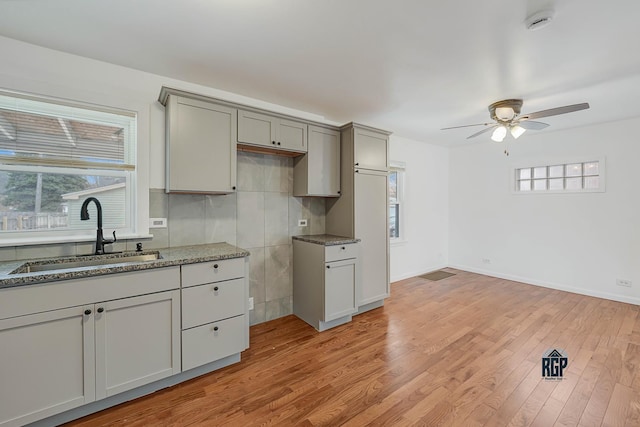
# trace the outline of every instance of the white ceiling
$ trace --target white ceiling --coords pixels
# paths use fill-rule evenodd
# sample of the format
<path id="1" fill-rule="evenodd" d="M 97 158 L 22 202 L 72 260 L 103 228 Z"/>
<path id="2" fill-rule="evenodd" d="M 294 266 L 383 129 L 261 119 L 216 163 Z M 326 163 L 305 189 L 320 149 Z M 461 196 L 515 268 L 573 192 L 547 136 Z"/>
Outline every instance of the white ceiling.
<path id="1" fill-rule="evenodd" d="M 352 120 L 387 129 L 404 137 L 448 145 L 469 143 L 465 137 L 481 128 L 441 131 L 442 127 L 487 122 L 489 103 L 505 98 L 524 98 L 523 113 L 589 101 L 592 109 L 542 120 L 552 125 L 542 132 L 640 116 L 640 24 L 640 1 L 634 0 L 394 0 L 0 0 L 0 35 L 75 54 L 228 91 L 320 115 L 340 123 Z M 550 26 L 534 31 L 526 30 L 523 22 L 527 15 L 546 7 L 554 7 L 556 14 Z M 489 139 L 488 133 L 476 139 Z"/>

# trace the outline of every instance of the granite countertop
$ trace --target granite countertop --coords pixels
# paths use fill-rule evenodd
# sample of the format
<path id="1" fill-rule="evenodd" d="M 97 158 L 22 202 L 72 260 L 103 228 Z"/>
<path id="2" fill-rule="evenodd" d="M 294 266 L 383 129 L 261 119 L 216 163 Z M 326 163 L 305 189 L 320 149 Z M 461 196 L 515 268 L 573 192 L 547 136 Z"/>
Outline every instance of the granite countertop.
<path id="1" fill-rule="evenodd" d="M 13 261 L 0 263 L 0 289 L 18 286 L 104 275 L 179 265 L 244 257 L 250 255 L 248 251 L 223 242 L 210 244 L 178 247 L 138 252 L 129 251 L 111 254 L 68 257 L 60 257 Z M 18 269 L 26 263 L 33 264 L 46 264 L 91 260 L 95 259 L 113 259 L 113 263 L 104 265 L 79 267 L 27 273 L 19 272 L 12 274 L 13 271 Z M 159 254 L 160 258 L 156 260 L 132 262 L 126 262 L 127 255 L 145 255 L 147 254 Z"/>
<path id="2" fill-rule="evenodd" d="M 325 234 L 320 234 L 316 235 L 300 235 L 291 237 L 295 240 L 298 240 L 306 242 L 327 246 L 339 245 L 346 244 L 350 244 L 360 242 L 360 239 L 356 238 L 351 238 L 340 236 Z"/>

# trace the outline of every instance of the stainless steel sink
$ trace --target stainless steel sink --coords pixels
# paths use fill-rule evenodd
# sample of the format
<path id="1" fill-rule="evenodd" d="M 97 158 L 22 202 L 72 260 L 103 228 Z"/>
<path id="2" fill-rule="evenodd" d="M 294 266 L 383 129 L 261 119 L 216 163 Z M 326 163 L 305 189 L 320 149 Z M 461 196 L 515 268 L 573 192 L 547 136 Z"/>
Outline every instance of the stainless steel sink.
<path id="1" fill-rule="evenodd" d="M 79 260 L 75 258 L 60 259 L 48 262 L 44 261 L 27 262 L 23 264 L 9 274 L 27 273 L 86 267 L 108 265 L 112 265 L 143 262 L 161 259 L 160 253 L 156 252 L 144 254 L 120 254 L 117 256 L 111 256 L 105 255 L 98 258 L 94 258 Z"/>

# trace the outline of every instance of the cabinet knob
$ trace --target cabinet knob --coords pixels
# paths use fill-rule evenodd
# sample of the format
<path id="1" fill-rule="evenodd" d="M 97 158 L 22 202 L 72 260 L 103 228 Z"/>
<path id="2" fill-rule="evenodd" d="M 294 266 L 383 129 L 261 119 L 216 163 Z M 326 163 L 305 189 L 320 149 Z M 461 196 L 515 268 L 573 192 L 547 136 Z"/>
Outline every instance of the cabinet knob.
<path id="1" fill-rule="evenodd" d="M 328 265 L 325 267 L 328 269 L 330 269 L 330 266 Z"/>
<path id="2" fill-rule="evenodd" d="M 341 250 L 346 250 L 346 248 L 347 247 L 343 246 L 342 245 Z"/>
<path id="3" fill-rule="evenodd" d="M 338 192 L 337 190 L 337 194 L 341 194 L 341 193 L 340 189 Z"/>
<path id="4" fill-rule="evenodd" d="M 218 264 L 214 264 L 213 267 L 214 269 L 218 269 L 219 265 Z"/>
<path id="5" fill-rule="evenodd" d="M 281 142 L 277 142 L 277 145 L 280 146 L 281 144 Z"/>
<path id="6" fill-rule="evenodd" d="M 234 186 L 233 185 L 232 190 L 236 190 L 236 186 Z"/>
<path id="7" fill-rule="evenodd" d="M 85 316 L 86 315 L 90 315 L 92 312 L 92 310 L 88 309 L 84 311 Z"/>
<path id="8" fill-rule="evenodd" d="M 102 313 L 104 312 L 104 308 L 103 307 L 99 307 L 97 310 L 98 313 Z"/>
<path id="9" fill-rule="evenodd" d="M 359 173 L 359 170 L 355 170 L 355 173 Z"/>
<path id="10" fill-rule="evenodd" d="M 276 143 L 276 141 L 272 141 L 272 144 L 275 145 Z"/>
<path id="11" fill-rule="evenodd" d="M 213 331 L 218 331 L 219 330 L 218 326 L 215 326 L 213 329 Z"/>
<path id="12" fill-rule="evenodd" d="M 354 164 L 356 165 L 354 166 L 359 166 L 359 162 Z"/>
<path id="13" fill-rule="evenodd" d="M 219 289 L 219 288 L 220 287 L 216 286 L 212 289 L 217 292 Z"/>

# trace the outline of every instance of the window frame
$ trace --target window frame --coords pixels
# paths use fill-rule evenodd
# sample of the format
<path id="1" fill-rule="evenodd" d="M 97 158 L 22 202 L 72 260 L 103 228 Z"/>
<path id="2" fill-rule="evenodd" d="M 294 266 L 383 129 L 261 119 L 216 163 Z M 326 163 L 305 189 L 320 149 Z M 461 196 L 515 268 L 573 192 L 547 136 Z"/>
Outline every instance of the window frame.
<path id="1" fill-rule="evenodd" d="M 74 100 L 46 95 L 37 95 L 1 88 L 0 93 L 5 96 L 21 98 L 65 106 L 132 117 L 135 129 L 132 135 L 131 147 L 133 159 L 129 166 L 118 169 L 107 165 L 96 167 L 92 164 L 74 167 L 62 164 L 42 165 L 35 163 L 0 161 L 0 168 L 6 171 L 17 171 L 35 173 L 39 172 L 60 173 L 71 175 L 119 176 L 125 178 L 125 226 L 115 229 L 119 239 L 152 237 L 148 232 L 148 162 L 146 158 L 149 154 L 148 139 L 149 113 L 148 108 L 139 103 L 125 102 L 126 106 L 121 106 L 121 101 L 108 96 L 95 102 L 91 100 Z M 54 230 L 49 229 L 1 232 L 0 247 L 23 245 L 95 241 L 95 226 L 90 229 L 67 228 Z M 96 96 L 77 91 L 73 93 L 79 98 L 91 98 Z M 92 216 L 90 223 L 95 223 Z M 118 107 L 108 106 L 109 103 Z M 108 229 L 109 234 L 114 229 Z"/>
<path id="2" fill-rule="evenodd" d="M 598 156 L 586 156 L 570 158 L 560 158 L 532 160 L 525 163 L 521 162 L 513 163 L 509 170 L 509 185 L 512 194 L 522 195 L 541 194 L 567 194 L 590 193 L 597 193 L 606 192 L 606 160 L 605 156 L 600 155 Z M 578 177 L 583 179 L 583 188 L 577 189 L 549 189 L 549 180 L 559 178 L 550 176 L 550 168 L 559 166 L 563 166 L 563 187 L 566 187 L 566 179 L 572 177 L 567 175 L 566 171 L 566 167 L 570 165 L 597 162 L 598 166 L 599 188 L 584 188 L 584 178 L 595 175 L 585 175 L 583 171 Z M 530 179 L 532 186 L 530 190 L 524 191 L 519 189 L 520 178 L 518 173 L 522 169 L 529 169 L 529 167 L 532 171 Z M 546 184 L 546 188 L 542 190 L 534 190 L 533 184 L 537 179 L 534 178 L 534 168 L 546 168 L 546 176 L 538 180 L 545 180 Z"/>
<path id="3" fill-rule="evenodd" d="M 397 225 L 399 230 L 398 237 L 391 237 L 389 234 L 389 241 L 391 245 L 399 244 L 406 242 L 406 235 L 405 231 L 406 227 L 406 219 L 405 210 L 406 202 L 405 197 L 406 175 L 406 163 L 398 161 L 390 161 L 389 174 L 393 172 L 397 173 L 396 184 L 396 203 L 392 204 L 389 197 L 387 209 L 389 213 L 392 205 L 397 205 L 397 212 L 396 216 L 397 220 Z M 391 217 L 389 214 L 388 229 L 388 234 L 391 226 Z"/>

